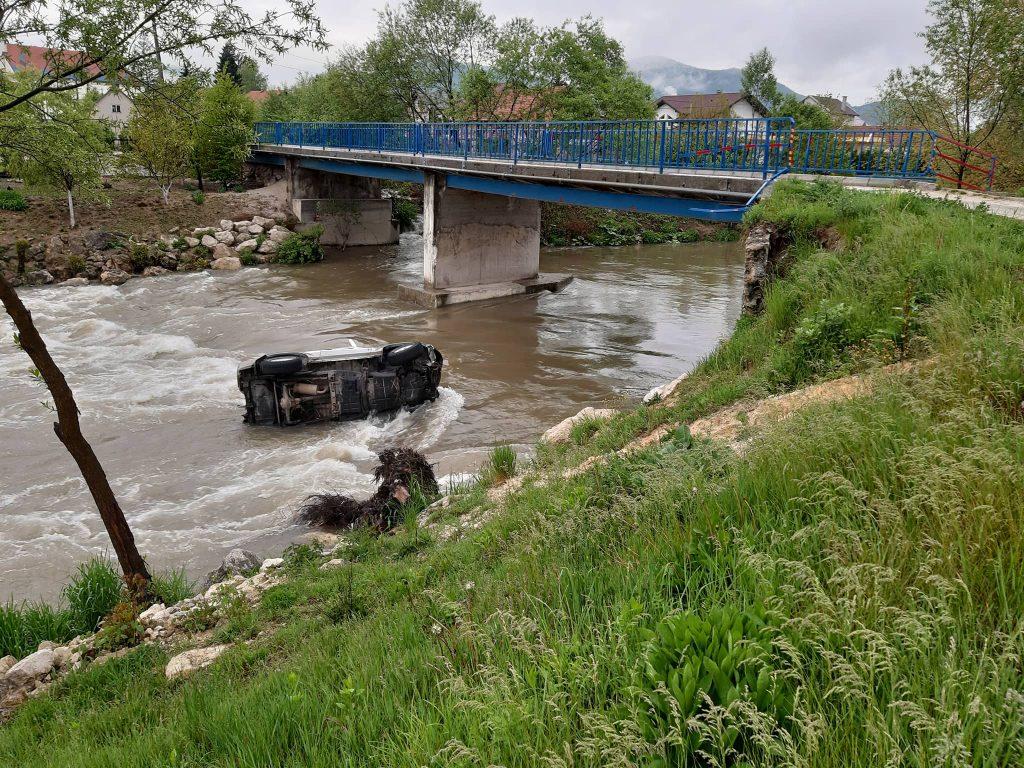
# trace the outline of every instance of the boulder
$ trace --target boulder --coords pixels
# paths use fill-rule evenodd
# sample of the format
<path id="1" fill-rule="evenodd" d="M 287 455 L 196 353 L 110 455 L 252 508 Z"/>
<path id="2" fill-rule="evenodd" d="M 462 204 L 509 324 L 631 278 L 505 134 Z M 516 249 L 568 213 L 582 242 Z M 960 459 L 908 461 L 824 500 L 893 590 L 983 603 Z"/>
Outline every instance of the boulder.
<path id="1" fill-rule="evenodd" d="M 226 244 L 231 244 L 235 241 L 235 236 L 233 232 L 228 230 L 229 231 L 221 231 L 215 232 L 213 236 L 218 242 Z"/>
<path id="2" fill-rule="evenodd" d="M 192 233 L 194 236 L 201 237 L 207 234 L 212 234 L 213 229 L 209 227 L 198 227 L 193 229 Z"/>
<path id="3" fill-rule="evenodd" d="M 117 233 L 105 231 L 97 231 L 88 233 L 83 236 L 83 244 L 89 250 L 96 250 L 100 251 L 109 249 L 114 243 L 121 239 Z"/>
<path id="4" fill-rule="evenodd" d="M 65 280 L 60 283 L 61 286 L 66 286 L 71 287 L 88 285 L 90 281 L 85 277 L 74 277 L 69 279 Z"/>
<path id="5" fill-rule="evenodd" d="M 278 249 L 279 245 L 280 244 L 271 239 L 267 239 L 257 247 L 257 252 L 261 254 L 274 254 Z"/>
<path id="6" fill-rule="evenodd" d="M 201 244 L 200 238 L 191 237 L 187 236 L 184 239 L 186 243 L 189 248 L 193 248 Z"/>
<path id="7" fill-rule="evenodd" d="M 54 665 L 57 667 L 64 667 L 70 662 L 72 655 L 71 649 L 65 646 L 59 646 L 53 649 L 54 657 Z"/>
<path id="8" fill-rule="evenodd" d="M 214 260 L 210 265 L 213 270 L 224 270 L 228 271 L 241 269 L 242 265 L 241 261 L 238 257 L 232 256 L 225 256 Z"/>
<path id="9" fill-rule="evenodd" d="M 17 659 L 14 656 L 8 655 L 0 659 L 0 679 L 17 663 Z"/>
<path id="10" fill-rule="evenodd" d="M 4 682 L 15 687 L 22 687 L 31 682 L 39 679 L 52 672 L 54 665 L 54 651 L 47 648 L 31 654 L 15 664 L 8 670 L 4 677 Z"/>
<path id="11" fill-rule="evenodd" d="M 37 647 L 37 651 L 48 650 L 52 650 L 56 648 L 57 644 L 51 641 L 45 640 L 39 643 Z"/>
<path id="12" fill-rule="evenodd" d="M 222 230 L 226 230 L 230 231 L 233 227 L 233 222 L 228 219 L 221 219 L 219 222 L 219 228 Z"/>
<path id="13" fill-rule="evenodd" d="M 258 244 L 256 239 L 252 238 L 244 241 L 235 246 L 235 249 L 238 253 L 244 249 L 248 249 L 251 251 L 256 251 Z"/>
<path id="14" fill-rule="evenodd" d="M 122 269 L 112 268 L 101 273 L 100 278 L 101 282 L 106 285 L 121 285 L 131 279 L 132 275 Z"/>
<path id="15" fill-rule="evenodd" d="M 227 257 L 233 257 L 233 252 L 225 243 L 219 243 L 213 248 L 212 255 L 215 260 Z"/>
<path id="16" fill-rule="evenodd" d="M 204 234 L 201 238 L 200 242 L 204 246 L 211 249 L 217 245 L 220 241 L 215 238 L 212 234 Z"/>
<path id="17" fill-rule="evenodd" d="M 246 232 L 248 227 L 252 224 L 252 220 L 246 220 L 234 222 L 234 227 L 235 231 L 240 232 Z"/>
<path id="18" fill-rule="evenodd" d="M 24 276 L 24 285 L 43 285 L 52 283 L 56 280 L 51 273 L 44 269 L 40 269 L 26 272 Z"/>
<path id="19" fill-rule="evenodd" d="M 161 266 L 149 266 L 144 269 L 142 273 L 142 277 L 150 277 L 163 275 L 168 273 L 168 269 Z"/>
<path id="20" fill-rule="evenodd" d="M 686 378 L 689 374 L 685 373 L 673 381 L 652 389 L 643 397 L 643 404 L 649 404 L 667 399 Z"/>
<path id="21" fill-rule="evenodd" d="M 264 560 L 260 567 L 260 571 L 263 572 L 279 568 L 284 564 L 284 558 L 270 558 L 265 560 Z"/>
<path id="22" fill-rule="evenodd" d="M 256 235 L 263 234 L 264 229 L 261 225 L 255 223 L 246 228 L 246 230 L 249 234 Z"/>
<path id="23" fill-rule="evenodd" d="M 138 621 L 146 627 L 153 627 L 165 623 L 169 613 L 166 607 L 163 603 L 155 603 L 139 614 Z"/>
<path id="24" fill-rule="evenodd" d="M 247 572 L 256 571 L 262 566 L 262 560 L 255 554 L 241 548 L 235 548 L 230 551 L 217 569 L 208 574 L 204 583 L 204 591 L 212 585 L 222 582 L 230 576 L 243 575 Z"/>
<path id="25" fill-rule="evenodd" d="M 165 670 L 165 674 L 168 679 L 173 679 L 180 676 L 189 674 L 209 665 L 227 650 L 231 646 L 228 644 L 223 644 L 186 651 L 173 657 L 168 663 Z"/>
<path id="26" fill-rule="evenodd" d="M 349 564 L 349 561 L 339 558 L 334 558 L 323 563 L 320 567 L 320 571 L 328 571 L 343 567 Z"/>
<path id="27" fill-rule="evenodd" d="M 288 229 L 281 227 L 274 227 L 269 231 L 268 236 L 269 239 L 275 242 L 280 243 L 287 239 L 292 234 Z"/>
<path id="28" fill-rule="evenodd" d="M 541 442 L 555 444 L 568 441 L 574 426 L 582 421 L 594 419 L 604 421 L 609 419 L 618 412 L 612 409 L 597 409 L 587 406 L 575 415 L 564 420 L 546 431 L 541 438 Z"/>

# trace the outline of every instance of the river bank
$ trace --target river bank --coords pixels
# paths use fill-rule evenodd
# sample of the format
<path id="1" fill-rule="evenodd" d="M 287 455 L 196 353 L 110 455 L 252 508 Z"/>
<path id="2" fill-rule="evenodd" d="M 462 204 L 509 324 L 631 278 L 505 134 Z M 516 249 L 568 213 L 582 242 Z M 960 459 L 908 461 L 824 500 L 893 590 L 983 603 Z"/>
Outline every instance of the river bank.
<path id="1" fill-rule="evenodd" d="M 0 757 L 18 765 L 288 764 L 504 764 L 682 764 L 699 751 L 723 764 L 848 766 L 896 762 L 1014 765 L 1024 760 L 1019 659 L 1022 654 L 1024 462 L 1022 225 L 907 194 L 875 196 L 831 186 L 787 182 L 751 218 L 774 229 L 775 280 L 763 297 L 763 313 L 739 321 L 732 336 L 660 401 L 573 427 L 569 443 L 539 447 L 517 488 L 499 495 L 480 482 L 421 524 L 418 516 L 389 537 L 354 536 L 338 567 L 322 571 L 323 557 L 294 558 L 281 582 L 230 623 L 231 644 L 211 666 L 180 681 L 166 678 L 170 652 L 152 645 L 74 674 L 22 707 L 0 732 Z M 781 422 L 763 418 L 763 399 L 852 375 L 872 378 L 843 399 L 813 401 Z M 728 408 L 731 434 L 721 442 L 696 422 Z"/>

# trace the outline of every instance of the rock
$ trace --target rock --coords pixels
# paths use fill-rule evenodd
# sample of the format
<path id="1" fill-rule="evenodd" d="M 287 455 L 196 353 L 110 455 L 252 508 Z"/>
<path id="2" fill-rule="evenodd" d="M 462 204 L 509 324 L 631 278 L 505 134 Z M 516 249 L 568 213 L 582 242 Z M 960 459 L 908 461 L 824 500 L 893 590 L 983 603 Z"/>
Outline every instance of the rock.
<path id="1" fill-rule="evenodd" d="M 232 231 L 217 231 L 213 236 L 218 242 L 226 244 L 232 244 L 236 238 Z"/>
<path id="2" fill-rule="evenodd" d="M 45 640 L 40 642 L 37 648 L 38 651 L 47 650 L 52 650 L 56 648 L 57 644 L 51 641 Z"/>
<path id="3" fill-rule="evenodd" d="M 211 268 L 215 270 L 239 270 L 242 266 L 241 260 L 237 257 L 231 256 L 225 256 L 214 260 L 211 264 Z"/>
<path id="4" fill-rule="evenodd" d="M 568 441 L 574 426 L 582 421 L 594 419 L 604 421 L 610 419 L 618 412 L 613 409 L 596 409 L 588 406 L 584 408 L 575 415 L 566 419 L 547 430 L 541 438 L 541 442 L 555 444 Z"/>
<path id="5" fill-rule="evenodd" d="M 155 603 L 139 614 L 138 619 L 144 626 L 154 626 L 160 623 L 165 617 L 168 612 L 166 606 L 162 603 Z"/>
<path id="6" fill-rule="evenodd" d="M 252 224 L 245 229 L 249 234 L 256 235 L 263 234 L 264 229 L 261 225 L 257 224 Z"/>
<path id="7" fill-rule="evenodd" d="M 267 239 L 257 247 L 257 252 L 261 254 L 273 254 L 278 250 L 279 244 L 275 241 L 271 239 Z"/>
<path id="8" fill-rule="evenodd" d="M 144 269 L 142 273 L 142 277 L 150 277 L 163 275 L 169 273 L 168 269 L 161 266 L 149 266 Z"/>
<path id="9" fill-rule="evenodd" d="M 8 655 L 0 659 L 0 677 L 2 677 L 17 663 L 17 659 L 14 656 Z"/>
<path id="10" fill-rule="evenodd" d="M 116 268 L 112 268 L 101 273 L 100 278 L 101 282 L 106 285 L 121 285 L 131 279 L 132 275 L 123 270 Z"/>
<path id="11" fill-rule="evenodd" d="M 51 273 L 44 269 L 30 271 L 25 273 L 24 278 L 24 284 L 33 286 L 53 283 L 55 279 Z"/>
<path id="12" fill-rule="evenodd" d="M 774 278 L 784 251 L 776 227 L 772 224 L 764 222 L 752 226 L 748 233 L 745 246 L 745 266 L 742 310 L 744 315 L 758 315 L 763 311 L 764 295 L 767 286 Z"/>
<path id="13" fill-rule="evenodd" d="M 208 575 L 204 583 L 204 591 L 212 585 L 222 582 L 230 576 L 240 576 L 247 572 L 259 570 L 263 561 L 255 554 L 241 548 L 235 548 L 230 551 L 219 567 Z"/>
<path id="14" fill-rule="evenodd" d="M 221 219 L 219 222 L 219 227 L 221 230 L 225 230 L 229 231 L 233 229 L 233 222 L 228 219 Z"/>
<path id="15" fill-rule="evenodd" d="M 85 277 L 74 277 L 63 281 L 59 284 L 63 286 L 71 287 L 88 285 L 90 281 Z"/>
<path id="16" fill-rule="evenodd" d="M 274 219 L 261 216 L 257 215 L 252 217 L 252 223 L 260 226 L 265 228 L 274 225 Z"/>
<path id="17" fill-rule="evenodd" d="M 189 248 L 193 248 L 201 244 L 200 238 L 190 237 L 186 236 L 184 239 L 186 243 Z"/>
<path id="18" fill-rule="evenodd" d="M 270 558 L 265 560 L 264 560 L 260 567 L 260 571 L 263 572 L 279 568 L 284 564 L 284 558 Z"/>
<path id="19" fill-rule="evenodd" d="M 659 401 L 664 400 L 669 397 L 688 375 L 688 372 L 684 374 L 672 381 L 650 390 L 643 398 L 643 403 L 648 404 Z"/>
<path id="20" fill-rule="evenodd" d="M 269 231 L 268 236 L 269 239 L 275 242 L 280 243 L 287 239 L 292 234 L 288 229 L 281 227 L 274 227 Z"/>
<path id="21" fill-rule="evenodd" d="M 258 244 L 256 239 L 252 238 L 244 241 L 235 246 L 236 252 L 240 252 L 244 249 L 248 249 L 252 251 L 256 251 Z"/>
<path id="22" fill-rule="evenodd" d="M 323 563 L 320 567 L 320 571 L 327 571 L 343 567 L 350 563 L 347 560 L 339 558 L 335 558 Z"/>
<path id="23" fill-rule="evenodd" d="M 219 259 L 227 257 L 233 257 L 233 252 L 225 243 L 219 243 L 213 248 L 212 255 L 214 259 Z"/>
<path id="24" fill-rule="evenodd" d="M 212 234 L 204 234 L 201 238 L 200 243 L 204 246 L 211 249 L 217 245 L 220 241 L 215 238 Z"/>
<path id="25" fill-rule="evenodd" d="M 240 232 L 247 232 L 247 228 L 252 224 L 252 220 L 246 220 L 234 222 L 234 227 L 235 231 Z"/>
<path id="26" fill-rule="evenodd" d="M 228 644 L 223 644 L 186 651 L 173 657 L 168 663 L 165 670 L 166 677 L 170 679 L 189 674 L 209 665 L 227 650 L 231 646 Z"/>
<path id="27" fill-rule="evenodd" d="M 4 682 L 17 687 L 21 687 L 50 673 L 54 666 L 54 651 L 47 648 L 36 652 L 19 661 L 8 670 L 4 678 Z"/>
<path id="28" fill-rule="evenodd" d="M 83 238 L 83 243 L 87 249 L 100 251 L 109 249 L 119 238 L 115 232 L 102 231 L 86 233 Z"/>
<path id="29" fill-rule="evenodd" d="M 193 230 L 192 234 L 195 236 L 200 237 L 207 234 L 212 234 L 213 229 L 209 227 L 198 227 Z"/>
<path id="30" fill-rule="evenodd" d="M 71 649 L 66 646 L 60 646 L 53 649 L 54 657 L 54 665 L 57 667 L 63 667 L 67 665 L 71 659 L 72 653 Z"/>

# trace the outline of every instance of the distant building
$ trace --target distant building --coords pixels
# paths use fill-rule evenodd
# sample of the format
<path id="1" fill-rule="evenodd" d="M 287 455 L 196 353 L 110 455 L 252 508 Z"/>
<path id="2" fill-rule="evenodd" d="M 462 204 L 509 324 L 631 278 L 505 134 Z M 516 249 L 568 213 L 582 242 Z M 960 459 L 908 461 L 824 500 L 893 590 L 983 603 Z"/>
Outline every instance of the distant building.
<path id="1" fill-rule="evenodd" d="M 713 94 L 701 94 L 667 95 L 660 98 L 656 105 L 656 119 L 661 120 L 723 118 L 727 117 L 748 119 L 766 117 L 766 110 L 751 96 L 738 92 L 720 92 Z"/>
<path id="2" fill-rule="evenodd" d="M 270 95 L 270 91 L 264 90 L 251 90 L 246 93 L 248 98 L 258 105 L 266 101 Z"/>
<path id="3" fill-rule="evenodd" d="M 108 122 L 115 133 L 119 133 L 129 119 L 132 107 L 132 100 L 124 91 L 112 87 L 96 65 L 89 65 L 81 74 L 85 77 L 99 76 L 81 87 L 70 92 L 77 98 L 84 94 L 99 94 L 92 114 L 96 119 Z M 0 57 L 0 70 L 13 74 L 28 70 L 43 73 L 49 72 L 55 64 L 67 68 L 74 67 L 84 55 L 81 51 L 52 49 L 44 47 L 10 43 L 5 45 Z"/>
<path id="4" fill-rule="evenodd" d="M 817 106 L 829 113 L 839 125 L 849 128 L 859 128 L 868 124 L 861 116 L 849 103 L 845 95 L 838 99 L 830 96 L 818 95 L 804 97 L 801 103 Z"/>

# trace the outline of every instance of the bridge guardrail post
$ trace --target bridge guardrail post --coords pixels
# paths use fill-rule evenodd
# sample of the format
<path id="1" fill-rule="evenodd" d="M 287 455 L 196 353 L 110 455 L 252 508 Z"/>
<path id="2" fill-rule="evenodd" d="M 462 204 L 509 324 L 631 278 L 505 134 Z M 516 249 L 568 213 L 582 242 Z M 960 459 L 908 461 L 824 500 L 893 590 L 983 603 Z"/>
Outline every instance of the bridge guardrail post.
<path id="1" fill-rule="evenodd" d="M 763 174 L 763 179 L 767 179 L 770 161 L 771 143 L 771 120 L 770 118 L 765 121 L 765 151 L 762 170 Z"/>
<path id="2" fill-rule="evenodd" d="M 518 155 L 519 133 L 519 124 L 516 123 L 513 128 L 512 151 L 513 166 L 517 165 Z"/>
<path id="3" fill-rule="evenodd" d="M 667 121 L 660 121 L 659 158 L 659 173 L 664 173 L 665 163 L 665 155 L 666 133 Z"/>

